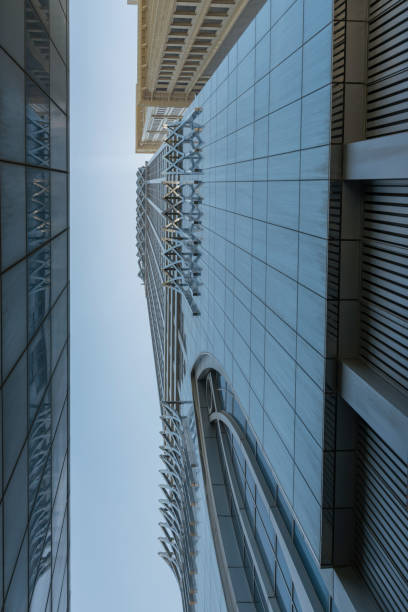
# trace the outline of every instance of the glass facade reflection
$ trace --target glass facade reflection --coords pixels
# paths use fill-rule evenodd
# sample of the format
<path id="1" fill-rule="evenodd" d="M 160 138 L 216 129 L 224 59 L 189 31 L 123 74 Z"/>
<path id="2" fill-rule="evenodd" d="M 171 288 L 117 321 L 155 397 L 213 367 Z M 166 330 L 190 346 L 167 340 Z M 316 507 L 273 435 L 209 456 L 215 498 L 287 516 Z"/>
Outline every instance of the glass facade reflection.
<path id="1" fill-rule="evenodd" d="M 0 514 L 2 541 L 0 596 L 2 610 L 17 612 L 67 611 L 69 606 L 68 460 L 69 403 L 68 392 L 68 307 L 68 114 L 68 4 L 59 0 L 3 0 L 0 6 L 0 177 L 1 253 L 1 425 L 1 493 Z"/>
<path id="2" fill-rule="evenodd" d="M 400 110 L 408 69 L 403 54 L 393 54 L 406 21 L 408 2 L 321 2 L 305 0 L 269 0 L 246 29 L 178 123 L 170 126 L 167 141 L 138 175 L 138 258 L 148 304 L 160 399 L 178 402 L 179 415 L 190 423 L 197 465 L 197 511 L 202 513 L 195 532 L 196 577 L 194 598 L 185 609 L 294 610 L 404 610 L 408 605 L 408 593 L 404 570 L 408 557 L 406 492 L 408 362 L 406 352 L 407 303 L 406 299 L 408 174 L 402 151 L 407 147 L 407 127 Z M 207 385 L 212 385 L 216 410 Z"/>

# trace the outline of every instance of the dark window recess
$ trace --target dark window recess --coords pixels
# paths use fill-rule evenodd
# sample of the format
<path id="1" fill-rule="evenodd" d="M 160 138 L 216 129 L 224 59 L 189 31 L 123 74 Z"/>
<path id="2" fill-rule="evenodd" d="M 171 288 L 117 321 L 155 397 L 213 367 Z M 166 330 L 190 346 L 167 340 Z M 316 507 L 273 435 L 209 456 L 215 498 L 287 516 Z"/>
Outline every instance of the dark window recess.
<path id="1" fill-rule="evenodd" d="M 369 9 L 368 44 L 367 119 L 366 132 L 368 138 L 392 134 L 408 130 L 408 0 L 388 0 L 384 1 L 370 0 Z"/>
<path id="2" fill-rule="evenodd" d="M 406 578 L 408 574 L 408 535 L 407 478 L 408 465 L 400 459 L 364 421 L 360 419 L 357 458 L 356 501 L 355 506 L 356 525 L 355 532 L 355 552 L 356 564 L 365 581 L 382 609 L 388 612 L 408 610 L 408 596 Z"/>
<path id="3" fill-rule="evenodd" d="M 395 184 L 387 183 L 374 183 L 367 185 L 364 204 L 362 251 L 361 303 L 361 338 L 360 351 L 362 357 L 381 373 L 406 391 L 408 391 L 408 182 Z"/>

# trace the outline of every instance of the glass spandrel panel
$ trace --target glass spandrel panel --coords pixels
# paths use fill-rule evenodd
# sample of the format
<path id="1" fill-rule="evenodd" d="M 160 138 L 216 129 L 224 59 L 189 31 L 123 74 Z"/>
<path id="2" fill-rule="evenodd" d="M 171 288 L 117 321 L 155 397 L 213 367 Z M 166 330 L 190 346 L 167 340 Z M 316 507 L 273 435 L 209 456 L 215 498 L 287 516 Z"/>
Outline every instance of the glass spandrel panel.
<path id="1" fill-rule="evenodd" d="M 57 424 L 67 395 L 68 385 L 68 366 L 67 347 L 65 347 L 59 360 L 52 379 L 52 388 L 53 432 Z"/>
<path id="2" fill-rule="evenodd" d="M 29 471 L 29 509 L 32 509 L 36 496 L 39 484 L 41 481 L 51 444 L 51 406 L 49 393 L 47 393 L 35 418 L 29 437 L 29 463 L 28 467 Z"/>
<path id="3" fill-rule="evenodd" d="M 58 488 L 54 503 L 52 514 L 52 542 L 53 560 L 54 562 L 57 551 L 57 546 L 60 538 L 62 526 L 66 510 L 67 496 L 67 458 L 66 456 L 58 487 Z"/>
<path id="4" fill-rule="evenodd" d="M 29 258 L 28 263 L 29 285 L 29 336 L 31 337 L 47 313 L 50 307 L 51 289 L 51 249 L 49 244 L 47 244 Z"/>
<path id="5" fill-rule="evenodd" d="M 14 59 L 22 66 L 24 62 L 24 0 L 2 0 L 0 3 L 0 44 L 7 52 Z"/>
<path id="6" fill-rule="evenodd" d="M 3 270 L 25 256 L 26 246 L 25 175 L 25 168 L 9 164 L 0 164 L 0 192 L 1 214 L 1 265 Z"/>
<path id="7" fill-rule="evenodd" d="M 49 454 L 42 477 L 42 478 L 30 519 L 29 526 L 29 592 L 31 597 L 36 581 L 41 574 L 47 572 L 51 564 L 51 458 Z"/>
<path id="8" fill-rule="evenodd" d="M 27 204 L 27 242 L 29 251 L 39 247 L 43 243 L 50 238 L 51 223 L 50 208 L 50 180 L 49 171 L 27 168 L 26 173 L 27 178 L 26 182 Z"/>
<path id="9" fill-rule="evenodd" d="M 51 201 L 51 230 L 52 236 L 54 236 L 66 228 L 68 224 L 67 195 L 67 175 L 59 172 L 51 172 L 51 192 L 52 196 Z"/>
<path id="10" fill-rule="evenodd" d="M 49 592 L 51 580 L 51 569 L 48 557 L 41 566 L 35 583 L 30 605 L 30 612 L 42 612 L 46 610 L 47 600 Z"/>
<path id="11" fill-rule="evenodd" d="M 49 94 L 50 82 L 50 48 L 48 33 L 37 13 L 33 8 L 30 0 L 26 0 L 25 7 L 25 68 L 33 80 L 45 91 Z"/>
<path id="12" fill-rule="evenodd" d="M 58 606 L 62 589 L 62 585 L 67 558 L 67 515 L 66 513 L 60 539 L 53 572 L 52 587 L 52 604 L 53 610 L 58 610 Z"/>
<path id="13" fill-rule="evenodd" d="M 59 0 L 49 0 L 50 6 L 50 36 L 61 55 L 65 62 L 66 61 L 67 51 L 67 28 L 66 19 Z"/>
<path id="14" fill-rule="evenodd" d="M 58 608 L 58 612 L 66 612 L 67 608 L 67 603 L 68 595 L 67 591 L 68 585 L 68 564 L 65 569 L 64 575 L 64 579 L 61 592 L 59 604 Z"/>
<path id="15" fill-rule="evenodd" d="M 23 538 L 27 523 L 27 451 L 26 446 L 20 456 L 12 478 L 8 487 L 5 493 L 3 505 L 4 535 L 4 582 L 5 588 L 7 588 L 15 565 Z"/>
<path id="16" fill-rule="evenodd" d="M 27 363 L 26 354 L 24 354 L 4 384 L 2 394 L 3 398 L 3 448 L 4 484 L 6 485 L 13 470 L 20 451 L 27 435 L 27 393 L 26 389 L 27 379 Z"/>
<path id="17" fill-rule="evenodd" d="M 0 72 L 1 76 L 0 83 L 0 158 L 20 162 L 24 161 L 24 134 L 25 130 L 24 121 L 24 72 L 8 57 L 4 51 L 0 49 Z"/>
<path id="18" fill-rule="evenodd" d="M 36 334 L 28 349 L 29 378 L 28 382 L 29 386 L 30 415 L 33 415 L 38 409 L 43 399 L 46 388 L 48 384 L 51 368 L 50 326 L 50 318 L 48 317 Z"/>
<path id="19" fill-rule="evenodd" d="M 52 447 L 52 482 L 53 500 L 57 490 L 61 475 L 61 473 L 67 449 L 67 431 L 68 427 L 67 422 L 67 404 L 66 402 L 58 424 Z"/>
<path id="20" fill-rule="evenodd" d="M 30 79 L 26 79 L 26 157 L 27 163 L 40 166 L 48 166 L 50 161 L 50 119 L 49 98 Z"/>
<path id="21" fill-rule="evenodd" d="M 51 164 L 52 168 L 63 170 L 66 170 L 67 164 L 67 122 L 65 114 L 54 104 L 51 101 Z"/>
<path id="22" fill-rule="evenodd" d="M 22 352 L 26 344 L 26 318 L 27 314 L 26 303 L 26 262 L 23 261 L 2 275 L 2 328 L 3 358 L 3 378 L 6 376 Z"/>
<path id="23" fill-rule="evenodd" d="M 67 99 L 67 80 L 66 67 L 55 47 L 51 43 L 50 48 L 50 56 L 51 74 L 50 93 L 51 97 L 58 106 L 64 111 L 66 111 Z"/>
<path id="24" fill-rule="evenodd" d="M 55 238 L 52 242 L 52 301 L 54 302 L 65 286 L 67 282 L 67 273 L 68 269 L 67 254 L 67 232 L 64 232 L 63 234 Z"/>
<path id="25" fill-rule="evenodd" d="M 40 17 L 45 25 L 48 27 L 49 25 L 49 0 L 30 0 L 37 13 Z"/>
<path id="26" fill-rule="evenodd" d="M 3 506 L 4 505 L 0 504 L 0 549 L 3 550 Z M 0 601 L 3 602 L 3 568 L 1 565 L 0 572 Z"/>
<path id="27" fill-rule="evenodd" d="M 67 340 L 68 314 L 68 290 L 65 289 L 54 306 L 51 313 L 52 327 L 52 367 L 54 368 L 63 346 Z"/>
<path id="28" fill-rule="evenodd" d="M 17 562 L 4 606 L 3 612 L 18 612 L 26 610 L 28 605 L 28 564 L 27 537 L 25 537 Z"/>

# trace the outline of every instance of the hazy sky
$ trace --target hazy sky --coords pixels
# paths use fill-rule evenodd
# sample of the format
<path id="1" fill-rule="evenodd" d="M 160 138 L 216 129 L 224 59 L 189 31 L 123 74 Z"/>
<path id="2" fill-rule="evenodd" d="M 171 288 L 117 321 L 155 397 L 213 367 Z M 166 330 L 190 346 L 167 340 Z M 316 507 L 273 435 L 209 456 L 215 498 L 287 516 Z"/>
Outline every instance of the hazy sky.
<path id="1" fill-rule="evenodd" d="M 71 580 L 72 612 L 179 612 L 181 608 L 178 586 L 168 567 L 157 555 L 160 514 L 158 510 L 160 461 L 158 455 L 160 420 L 149 327 L 143 289 L 137 276 L 135 245 L 135 172 L 145 157 L 134 154 L 134 125 L 137 54 L 137 6 L 127 6 L 125 0 L 70 0 L 71 94 Z"/>

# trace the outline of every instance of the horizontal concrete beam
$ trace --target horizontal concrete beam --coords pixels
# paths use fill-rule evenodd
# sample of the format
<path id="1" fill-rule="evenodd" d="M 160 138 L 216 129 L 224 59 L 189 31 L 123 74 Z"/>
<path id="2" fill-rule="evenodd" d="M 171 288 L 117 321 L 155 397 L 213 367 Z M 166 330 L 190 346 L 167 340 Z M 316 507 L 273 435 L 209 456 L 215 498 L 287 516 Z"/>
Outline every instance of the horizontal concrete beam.
<path id="1" fill-rule="evenodd" d="M 408 132 L 397 134 L 359 141 L 353 142 L 344 146 L 343 176 L 344 180 L 408 179 Z"/>
<path id="2" fill-rule="evenodd" d="M 340 393 L 343 398 L 398 455 L 402 460 L 407 461 L 408 457 L 408 399 L 406 395 L 395 387 L 361 360 L 346 360 L 340 364 Z"/>

